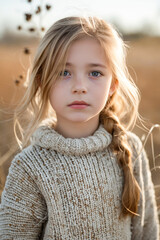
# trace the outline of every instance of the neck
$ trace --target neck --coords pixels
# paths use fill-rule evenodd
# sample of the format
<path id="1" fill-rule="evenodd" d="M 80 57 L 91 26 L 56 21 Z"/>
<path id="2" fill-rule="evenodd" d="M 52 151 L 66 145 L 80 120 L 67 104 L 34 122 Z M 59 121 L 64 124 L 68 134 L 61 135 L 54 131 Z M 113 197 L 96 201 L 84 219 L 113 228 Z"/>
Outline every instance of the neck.
<path id="1" fill-rule="evenodd" d="M 82 138 L 90 136 L 94 134 L 94 133 L 97 129 L 99 125 L 99 117 L 96 121 L 82 122 L 84 123 L 74 122 L 68 122 L 64 124 L 63 124 L 62 120 L 60 123 L 57 118 L 57 122 L 55 128 L 56 131 L 66 138 Z"/>

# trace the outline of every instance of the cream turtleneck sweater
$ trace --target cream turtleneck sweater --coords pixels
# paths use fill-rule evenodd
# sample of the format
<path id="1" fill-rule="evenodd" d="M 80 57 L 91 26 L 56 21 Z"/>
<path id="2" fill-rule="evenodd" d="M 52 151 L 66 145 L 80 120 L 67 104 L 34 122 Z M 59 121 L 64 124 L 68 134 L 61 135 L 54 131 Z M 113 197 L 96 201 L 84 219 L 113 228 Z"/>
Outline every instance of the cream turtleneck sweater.
<path id="1" fill-rule="evenodd" d="M 121 198 L 123 182 L 123 173 L 109 147 L 112 139 L 111 135 L 101 126 L 97 130 L 94 135 L 86 138 L 75 139 L 65 138 L 48 126 L 41 126 L 34 134 L 32 138 L 32 144 L 15 157 L 11 165 L 2 196 L 0 208 L 0 239 L 15 240 L 34 240 L 38 239 L 51 240 L 87 240 L 91 239 L 102 240 L 158 240 L 158 221 L 153 186 L 147 158 L 144 151 L 138 156 L 141 149 L 141 141 L 134 135 L 129 132 L 129 140 L 133 153 L 133 161 L 134 173 L 141 188 L 141 197 L 139 205 L 139 216 L 134 218 L 128 217 L 124 218 L 120 217 L 121 209 Z"/>

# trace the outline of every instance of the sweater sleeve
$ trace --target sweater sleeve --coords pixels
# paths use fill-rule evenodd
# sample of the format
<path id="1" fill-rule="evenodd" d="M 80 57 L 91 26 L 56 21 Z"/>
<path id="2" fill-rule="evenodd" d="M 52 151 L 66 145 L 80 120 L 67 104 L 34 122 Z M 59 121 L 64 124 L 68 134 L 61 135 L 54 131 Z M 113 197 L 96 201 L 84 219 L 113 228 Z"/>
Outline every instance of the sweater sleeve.
<path id="1" fill-rule="evenodd" d="M 155 197 L 154 186 L 152 180 L 151 175 L 148 158 L 144 149 L 142 149 L 142 144 L 140 140 L 136 135 L 132 140 L 133 160 L 133 168 L 135 176 L 138 182 L 141 189 L 139 207 L 138 212 L 139 216 L 137 216 L 133 217 L 132 222 L 133 229 L 132 234 L 132 239 L 135 240 L 158 240 L 159 238 L 159 227 L 158 214 Z"/>
<path id="2" fill-rule="evenodd" d="M 149 168 L 149 164 L 148 159 L 144 150 L 143 151 L 141 155 L 142 161 L 142 170 L 144 185 L 144 197 L 145 201 L 144 205 L 145 207 L 144 216 L 143 235 L 143 240 L 158 240 L 159 238 L 159 231 L 158 214 L 155 197 L 154 187 L 152 182 L 150 169 Z"/>
<path id="3" fill-rule="evenodd" d="M 6 239 L 23 240 L 32 240 L 39 239 L 39 235 L 41 235 L 42 228 L 43 224 L 46 220 L 46 211 L 47 213 L 45 202 L 37 186 L 30 175 L 26 170 L 23 165 L 21 161 L 18 157 L 15 157 L 11 164 L 4 189 L 2 194 L 0 208 L 0 239 L 2 240 Z"/>

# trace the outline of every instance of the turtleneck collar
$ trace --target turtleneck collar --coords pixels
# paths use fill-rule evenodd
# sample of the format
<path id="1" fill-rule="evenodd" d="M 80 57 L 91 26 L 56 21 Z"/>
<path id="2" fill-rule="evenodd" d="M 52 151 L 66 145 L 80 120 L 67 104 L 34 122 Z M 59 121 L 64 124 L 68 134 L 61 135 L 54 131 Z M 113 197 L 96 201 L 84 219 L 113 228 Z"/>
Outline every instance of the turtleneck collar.
<path id="1" fill-rule="evenodd" d="M 66 138 L 61 135 L 52 128 L 53 127 L 47 126 L 42 126 L 37 129 L 33 135 L 31 139 L 31 144 L 33 145 L 37 145 L 41 147 L 54 150 L 61 153 L 61 154 L 72 155 L 79 155 L 91 153 L 107 148 L 109 144 L 110 144 L 112 140 L 112 136 L 106 131 L 102 125 L 100 125 L 93 135 L 85 138 Z"/>

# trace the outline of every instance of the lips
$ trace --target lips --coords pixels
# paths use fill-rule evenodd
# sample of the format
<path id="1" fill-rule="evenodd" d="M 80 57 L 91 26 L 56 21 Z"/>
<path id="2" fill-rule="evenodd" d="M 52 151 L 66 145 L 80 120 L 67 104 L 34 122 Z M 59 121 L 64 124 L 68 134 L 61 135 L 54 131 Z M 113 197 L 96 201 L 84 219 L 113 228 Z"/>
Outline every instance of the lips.
<path id="1" fill-rule="evenodd" d="M 70 104 L 69 105 L 69 106 L 74 105 L 90 105 L 83 101 L 75 101 Z"/>
<path id="2" fill-rule="evenodd" d="M 68 106 L 75 109 L 83 109 L 89 106 L 89 104 L 84 101 L 75 101 L 70 104 Z"/>

